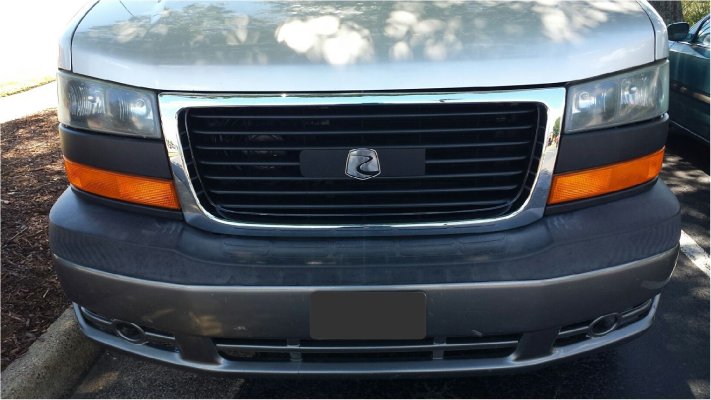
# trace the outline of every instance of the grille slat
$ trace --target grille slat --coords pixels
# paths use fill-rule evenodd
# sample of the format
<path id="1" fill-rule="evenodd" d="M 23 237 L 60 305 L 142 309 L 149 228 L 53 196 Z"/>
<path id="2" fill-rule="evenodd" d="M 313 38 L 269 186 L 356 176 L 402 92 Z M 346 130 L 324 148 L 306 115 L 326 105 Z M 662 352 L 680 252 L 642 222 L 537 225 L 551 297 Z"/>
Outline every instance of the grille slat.
<path id="1" fill-rule="evenodd" d="M 411 148 L 444 149 L 451 148 L 460 148 L 465 147 L 469 148 L 488 147 L 513 146 L 520 146 L 532 144 L 530 140 L 521 140 L 519 141 L 489 142 L 465 143 L 419 143 L 405 146 L 401 145 L 377 145 L 377 148 L 389 149 L 406 147 Z M 258 145 L 231 146 L 209 145 L 195 145 L 194 147 L 199 150 L 210 151 L 263 151 L 286 150 L 296 151 L 326 149 L 333 148 L 333 145 L 311 146 L 293 146 L 276 145 L 270 146 Z M 349 148 L 362 147 L 363 145 L 354 143 L 351 145 L 348 144 L 341 146 Z"/>
<path id="2" fill-rule="evenodd" d="M 280 209 L 330 209 L 351 208 L 368 209 L 401 208 L 405 209 L 410 208 L 451 207 L 460 206 L 500 206 L 508 203 L 507 199 L 502 200 L 484 201 L 456 202 L 444 202 L 435 204 L 427 203 L 388 204 L 388 203 L 375 204 L 371 203 L 367 204 L 273 204 L 221 204 L 222 207 L 230 209 L 255 209 L 259 208 L 267 210 Z"/>
<path id="3" fill-rule="evenodd" d="M 527 157 L 523 155 L 521 156 L 499 157 L 473 158 L 430 159 L 425 161 L 426 164 L 444 164 L 489 163 L 515 161 L 525 160 Z M 203 165 L 226 166 L 298 166 L 301 164 L 297 161 L 238 161 L 216 160 L 202 160 L 198 162 Z"/>
<path id="4" fill-rule="evenodd" d="M 524 155 L 519 156 L 501 157 L 475 158 L 437 159 L 430 159 L 425 161 L 426 164 L 445 164 L 478 163 L 500 162 L 517 161 L 524 160 L 528 158 Z"/>
<path id="5" fill-rule="evenodd" d="M 258 115 L 242 114 L 238 115 L 222 114 L 200 114 L 198 110 L 191 112 L 191 117 L 197 118 L 210 119 L 218 118 L 219 119 L 285 119 L 289 120 L 296 119 L 348 119 L 393 118 L 425 118 L 448 117 L 481 116 L 507 115 L 520 114 L 528 114 L 534 112 L 533 110 L 513 110 L 497 111 L 475 112 L 458 112 L 432 113 L 424 114 L 420 113 L 378 114 L 361 114 L 353 115 L 323 114 L 305 115 L 301 114 L 278 115 L 274 114 L 270 115 Z"/>
<path id="6" fill-rule="evenodd" d="M 203 206 L 218 217 L 244 222 L 308 224 L 321 223 L 398 223 L 461 220 L 498 217 L 518 208 L 528 195 L 538 161 L 545 116 L 542 106 L 537 103 L 434 103 L 426 104 L 218 107 L 189 109 L 182 114 L 183 124 L 181 140 L 188 144 L 185 157 L 191 164 L 191 178 Z M 323 176 L 302 175 L 301 152 L 308 150 L 332 151 L 339 156 L 355 148 L 375 149 L 382 158 L 387 156 L 387 150 L 425 151 L 424 167 L 412 176 L 385 173 L 370 180 L 360 181 L 344 175 L 346 159 Z M 384 169 L 391 160 L 385 159 L 380 161 Z"/>
<path id="7" fill-rule="evenodd" d="M 505 177 L 521 175 L 524 171 L 520 170 L 516 171 L 484 172 L 476 173 L 450 174 L 437 174 L 418 176 L 413 178 L 393 177 L 378 177 L 379 180 L 411 180 L 434 179 L 449 179 L 468 178 L 491 177 Z M 255 180 L 259 181 L 272 180 L 305 181 L 321 181 L 325 178 L 314 177 L 292 176 L 261 176 L 251 175 L 245 176 L 209 175 L 205 175 L 204 179 L 225 180 Z M 352 181 L 352 178 L 345 176 L 341 177 L 329 177 L 328 180 L 335 181 Z"/>
<path id="8" fill-rule="evenodd" d="M 507 206 L 496 206 L 498 207 L 483 208 L 472 211 L 473 210 L 467 210 L 445 211 L 440 210 L 436 211 L 431 211 L 419 210 L 412 212 L 387 212 L 387 216 L 412 216 L 412 217 L 420 215 L 449 215 L 481 213 L 492 211 L 505 209 Z M 278 213 L 262 212 L 247 212 L 245 211 L 235 212 L 225 209 L 221 210 L 227 213 L 234 215 L 241 215 L 264 216 L 274 215 L 306 218 L 314 216 L 310 213 L 288 213 L 282 212 Z M 319 213 L 319 216 L 328 217 L 350 216 L 355 217 L 361 216 L 366 217 L 376 217 L 383 216 L 383 213 L 371 213 L 360 211 L 355 211 L 351 212 L 345 211 L 337 213 Z"/>
<path id="9" fill-rule="evenodd" d="M 299 191 L 288 191 L 290 192 L 262 190 L 257 191 L 253 190 L 210 190 L 211 193 L 219 195 L 224 194 L 256 195 L 267 196 L 279 195 L 282 196 L 325 196 L 342 195 L 351 196 L 374 195 L 404 194 L 413 193 L 444 193 L 448 192 L 452 193 L 467 192 L 509 191 L 517 188 L 517 185 L 501 185 L 499 186 L 485 186 L 466 188 L 448 188 L 426 189 L 395 189 L 389 190 L 385 189 L 381 190 L 321 190 Z"/>
<path id="10" fill-rule="evenodd" d="M 203 165 L 207 165 L 240 166 L 299 166 L 300 163 L 295 161 L 291 162 L 287 161 L 205 161 L 203 160 L 198 162 Z"/>
<path id="11" fill-rule="evenodd" d="M 452 128 L 446 129 L 442 128 L 424 129 L 377 130 L 319 130 L 315 129 L 307 131 L 290 131 L 278 130 L 269 132 L 270 135 L 302 135 L 307 132 L 310 135 L 339 135 L 386 134 L 390 135 L 399 134 L 466 134 L 486 132 L 501 132 L 506 131 L 529 130 L 534 127 L 531 125 L 521 125 L 523 126 L 501 127 L 494 126 L 492 127 L 470 128 Z M 233 131 L 207 130 L 193 129 L 192 133 L 200 135 L 226 135 L 230 136 L 235 135 L 263 135 L 264 131 L 241 131 L 237 132 Z"/>

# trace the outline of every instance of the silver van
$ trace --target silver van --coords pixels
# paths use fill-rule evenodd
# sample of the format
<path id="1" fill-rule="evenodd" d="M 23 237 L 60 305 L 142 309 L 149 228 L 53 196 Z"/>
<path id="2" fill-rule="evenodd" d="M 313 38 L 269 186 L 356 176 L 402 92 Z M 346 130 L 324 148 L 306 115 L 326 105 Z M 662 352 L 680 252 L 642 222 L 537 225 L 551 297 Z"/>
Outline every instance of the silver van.
<path id="1" fill-rule="evenodd" d="M 59 131 L 70 186 L 50 213 L 50 240 L 57 273 L 86 335 L 100 343 L 162 362 L 209 371 L 261 375 L 417 375 L 492 373 L 536 367 L 629 340 L 650 328 L 663 289 L 675 267 L 680 233 L 680 204 L 659 177 L 668 127 L 669 72 L 667 31 L 661 19 L 646 1 L 428 2 L 130 1 L 100 0 L 79 13 L 59 41 Z"/>

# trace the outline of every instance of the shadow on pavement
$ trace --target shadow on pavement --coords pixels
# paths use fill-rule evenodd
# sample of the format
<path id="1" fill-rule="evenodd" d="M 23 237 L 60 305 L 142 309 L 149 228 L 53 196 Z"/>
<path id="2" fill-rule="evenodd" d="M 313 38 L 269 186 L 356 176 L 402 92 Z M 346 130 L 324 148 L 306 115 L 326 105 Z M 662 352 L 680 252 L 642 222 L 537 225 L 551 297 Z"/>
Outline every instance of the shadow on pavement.
<path id="1" fill-rule="evenodd" d="M 709 177 L 708 172 L 709 164 L 709 146 L 691 137 L 672 134 L 669 138 L 661 178 L 677 197 L 682 206 L 682 229 L 686 232 L 708 253 L 709 249 Z"/>

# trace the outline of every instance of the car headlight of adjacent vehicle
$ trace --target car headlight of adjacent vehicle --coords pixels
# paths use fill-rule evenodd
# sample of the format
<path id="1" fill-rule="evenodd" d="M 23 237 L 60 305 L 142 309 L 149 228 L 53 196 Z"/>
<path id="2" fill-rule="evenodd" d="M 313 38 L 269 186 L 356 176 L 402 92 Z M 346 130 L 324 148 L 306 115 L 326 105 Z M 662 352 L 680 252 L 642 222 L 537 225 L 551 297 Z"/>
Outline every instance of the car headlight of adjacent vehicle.
<path id="1" fill-rule="evenodd" d="M 565 125 L 565 132 L 576 132 L 638 122 L 658 117 L 667 111 L 669 98 L 669 66 L 667 62 L 650 66 L 592 81 L 581 83 L 569 87 L 567 95 Z"/>
<path id="2" fill-rule="evenodd" d="M 147 138 L 160 138 L 155 92 L 91 79 L 63 72 L 58 72 L 58 88 L 59 94 L 58 115 L 61 123 L 76 128 Z"/>

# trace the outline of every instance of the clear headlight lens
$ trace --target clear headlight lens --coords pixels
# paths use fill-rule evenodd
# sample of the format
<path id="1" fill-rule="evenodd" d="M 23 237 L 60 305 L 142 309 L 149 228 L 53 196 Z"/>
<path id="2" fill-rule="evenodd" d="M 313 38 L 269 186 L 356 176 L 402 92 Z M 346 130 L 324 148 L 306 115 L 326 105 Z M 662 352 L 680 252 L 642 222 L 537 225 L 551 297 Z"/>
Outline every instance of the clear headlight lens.
<path id="1" fill-rule="evenodd" d="M 133 88 L 99 81 L 69 74 L 62 72 L 58 72 L 58 94 L 59 98 L 58 115 L 61 123 L 76 128 L 149 138 L 160 138 L 155 94 L 151 91 Z"/>
<path id="2" fill-rule="evenodd" d="M 607 127 L 641 121 L 660 116 L 668 110 L 669 92 L 669 67 L 668 62 L 593 81 L 587 82 L 572 86 L 568 89 L 565 122 L 565 132 L 574 132 Z"/>

